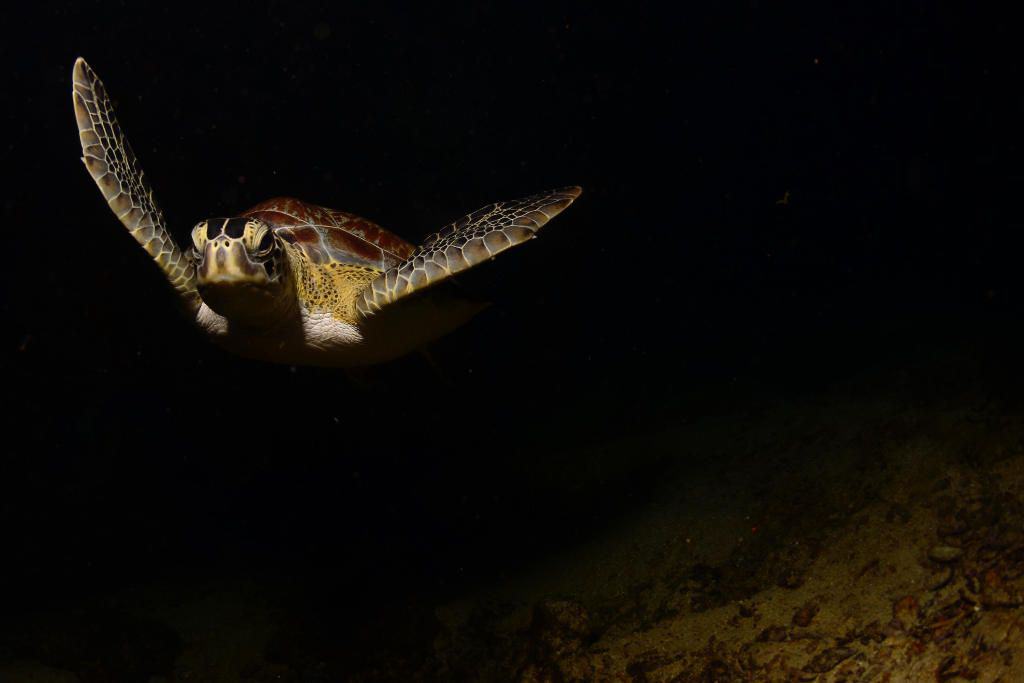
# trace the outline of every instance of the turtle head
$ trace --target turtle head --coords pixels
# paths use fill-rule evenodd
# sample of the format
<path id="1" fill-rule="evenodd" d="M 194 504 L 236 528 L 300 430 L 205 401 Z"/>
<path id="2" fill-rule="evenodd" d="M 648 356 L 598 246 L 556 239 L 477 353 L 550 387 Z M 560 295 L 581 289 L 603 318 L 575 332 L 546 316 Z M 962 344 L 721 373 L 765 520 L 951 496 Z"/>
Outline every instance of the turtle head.
<path id="1" fill-rule="evenodd" d="M 259 219 L 248 217 L 206 219 L 200 222 L 192 229 L 193 257 L 196 268 L 197 287 L 203 301 L 213 310 L 231 321 L 253 326 L 265 326 L 279 320 L 282 314 L 281 306 L 288 303 L 288 292 L 284 280 L 283 257 L 281 247 L 270 226 Z"/>

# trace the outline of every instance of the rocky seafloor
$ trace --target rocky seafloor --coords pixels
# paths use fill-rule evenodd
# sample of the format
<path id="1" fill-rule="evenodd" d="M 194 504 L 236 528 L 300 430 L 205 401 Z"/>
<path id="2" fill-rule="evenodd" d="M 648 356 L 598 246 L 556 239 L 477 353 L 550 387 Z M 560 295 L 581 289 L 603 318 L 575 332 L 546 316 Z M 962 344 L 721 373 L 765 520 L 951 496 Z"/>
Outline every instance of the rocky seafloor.
<path id="1" fill-rule="evenodd" d="M 442 598 L 407 596 L 353 626 L 344 616 L 344 586 L 325 604 L 295 598 L 302 590 L 286 581 L 193 579 L 148 583 L 5 620 L 0 658 L 0 682 L 205 681 L 781 681 L 1024 681 L 1024 395 L 1015 379 L 1024 376 L 972 342 L 932 352 L 909 351 L 875 368 L 795 390 L 747 386 L 740 401 L 702 392 L 681 403 L 671 419 L 616 441 L 521 460 L 518 475 L 542 480 L 550 490 L 574 490 L 622 478 L 638 467 L 655 471 L 657 484 L 600 526 L 489 580 L 478 581 Z"/>

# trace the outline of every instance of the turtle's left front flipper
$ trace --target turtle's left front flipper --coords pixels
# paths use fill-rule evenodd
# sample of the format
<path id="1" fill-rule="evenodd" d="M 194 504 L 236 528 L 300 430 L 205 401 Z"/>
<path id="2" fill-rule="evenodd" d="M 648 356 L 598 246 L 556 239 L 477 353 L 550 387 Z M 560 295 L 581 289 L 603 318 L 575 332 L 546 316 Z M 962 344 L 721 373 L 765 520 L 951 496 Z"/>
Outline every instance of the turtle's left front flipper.
<path id="1" fill-rule="evenodd" d="M 194 269 L 189 257 L 177 246 L 167 230 L 163 215 L 153 199 L 152 192 L 118 123 L 103 84 L 83 59 L 79 58 L 75 63 L 73 73 L 73 100 L 83 153 L 83 162 L 114 213 L 136 240 L 155 260 L 181 298 L 187 312 L 198 310 L 200 302 L 196 289 Z"/>
<path id="2" fill-rule="evenodd" d="M 364 317 L 368 317 L 404 298 L 440 283 L 534 237 L 544 225 L 572 203 L 582 192 L 580 187 L 573 186 L 550 191 L 513 201 L 500 202 L 486 206 L 445 227 L 440 232 L 430 235 L 409 258 L 376 277 L 356 298 L 356 307 Z"/>

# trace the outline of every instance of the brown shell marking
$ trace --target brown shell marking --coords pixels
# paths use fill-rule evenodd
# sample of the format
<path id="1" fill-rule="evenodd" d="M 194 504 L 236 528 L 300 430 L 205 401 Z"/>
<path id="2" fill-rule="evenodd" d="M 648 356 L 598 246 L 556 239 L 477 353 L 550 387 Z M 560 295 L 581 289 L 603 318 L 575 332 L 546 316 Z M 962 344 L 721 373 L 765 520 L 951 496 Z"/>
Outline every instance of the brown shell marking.
<path id="1" fill-rule="evenodd" d="M 416 250 L 413 245 L 372 222 L 349 213 L 309 204 L 293 198 L 282 197 L 267 200 L 251 208 L 242 215 L 263 220 L 283 239 L 301 250 L 311 263 L 320 265 L 332 262 L 367 267 L 384 271 L 407 259 Z"/>

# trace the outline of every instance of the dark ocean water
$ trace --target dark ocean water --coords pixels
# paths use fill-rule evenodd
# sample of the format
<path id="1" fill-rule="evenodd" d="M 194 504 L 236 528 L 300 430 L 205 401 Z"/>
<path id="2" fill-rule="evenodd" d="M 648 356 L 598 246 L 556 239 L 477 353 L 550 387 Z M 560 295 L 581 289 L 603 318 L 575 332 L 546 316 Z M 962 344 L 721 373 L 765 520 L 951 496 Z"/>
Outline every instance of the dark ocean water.
<path id="1" fill-rule="evenodd" d="M 610 476 L 591 476 L 582 451 L 658 432 L 698 416 L 733 410 L 755 392 L 782 400 L 970 338 L 976 349 L 995 339 L 1009 360 L 1021 330 L 1022 135 L 1021 62 L 1011 21 L 941 4 L 917 3 L 843 11 L 747 2 L 669 11 L 655 5 L 551 4 L 348 8 L 331 4 L 139 9 L 119 5 L 43 4 L 12 18 L 3 46 L 6 190 L 2 203 L 8 255 L 3 274 L 5 435 L 0 471 L 0 589 L 13 620 L 145 585 L 251 581 L 298 586 L 296 604 L 335 605 L 340 631 L 357 633 L 366 622 L 488 586 L 619 523 L 661 482 L 665 470 L 624 449 Z M 71 103 L 70 68 L 78 55 L 88 58 L 116 100 L 118 115 L 179 241 L 199 218 L 237 213 L 268 196 L 287 195 L 364 215 L 413 242 L 481 205 L 575 183 L 585 194 L 533 243 L 498 260 L 485 278 L 496 306 L 431 350 L 434 366 L 415 355 L 354 379 L 342 371 L 263 365 L 215 350 L 176 316 L 159 274 L 111 216 L 81 165 Z M 23 652 L 0 642 L 0 656 Z"/>

